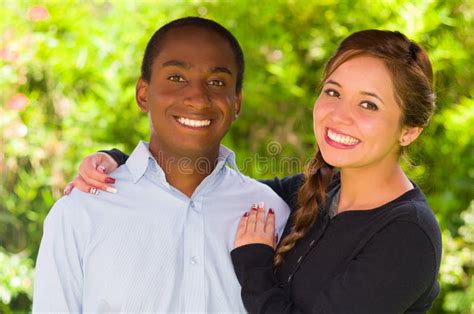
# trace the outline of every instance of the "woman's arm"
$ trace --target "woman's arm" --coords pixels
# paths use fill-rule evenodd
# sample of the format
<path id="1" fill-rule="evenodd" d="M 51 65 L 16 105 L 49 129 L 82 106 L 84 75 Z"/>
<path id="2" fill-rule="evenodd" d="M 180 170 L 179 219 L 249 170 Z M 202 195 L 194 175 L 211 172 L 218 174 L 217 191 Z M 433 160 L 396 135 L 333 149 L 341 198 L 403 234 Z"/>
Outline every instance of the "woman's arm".
<path id="1" fill-rule="evenodd" d="M 126 154 L 117 149 L 113 149 L 111 150 L 98 152 L 88 156 L 80 163 L 78 174 L 73 181 L 66 185 L 64 190 L 64 194 L 67 195 L 71 192 L 74 187 L 84 192 L 88 193 L 97 194 L 99 189 L 115 194 L 116 190 L 112 185 L 115 181 L 115 179 L 107 175 L 121 165 L 125 163 L 128 158 Z"/>
<path id="2" fill-rule="evenodd" d="M 399 313 L 407 311 L 426 312 L 439 291 L 436 279 L 438 257 L 430 239 L 420 227 L 412 222 L 398 221 L 389 225 L 374 236 L 347 265 L 341 265 L 338 271 L 324 284 L 324 288 L 316 293 L 310 289 L 303 289 L 293 282 L 291 293 L 301 299 L 310 300 L 312 305 L 311 312 L 316 313 Z M 247 310 L 251 313 L 295 313 L 303 311 L 292 299 L 285 283 L 278 282 L 273 270 L 273 248 L 260 244 L 250 244 L 234 249 L 231 253 L 234 268 L 242 288 L 242 298 Z M 311 268 L 311 260 L 306 260 L 294 277 L 309 276 L 311 272 L 317 272 L 322 270 Z"/>

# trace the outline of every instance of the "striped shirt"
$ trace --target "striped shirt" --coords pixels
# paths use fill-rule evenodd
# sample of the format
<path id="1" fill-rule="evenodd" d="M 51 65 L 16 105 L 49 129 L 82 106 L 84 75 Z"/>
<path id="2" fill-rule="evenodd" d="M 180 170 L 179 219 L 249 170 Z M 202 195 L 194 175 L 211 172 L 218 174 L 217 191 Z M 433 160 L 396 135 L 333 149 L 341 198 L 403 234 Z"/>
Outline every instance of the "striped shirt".
<path id="1" fill-rule="evenodd" d="M 227 312 L 245 312 L 240 295 L 240 286 L 235 275 L 229 253 L 233 248 L 234 239 L 239 219 L 253 204 L 264 200 L 266 207 L 275 209 L 277 224 L 277 232 L 281 235 L 289 212 L 287 204 L 268 187 L 241 174 L 236 167 L 234 154 L 221 145 L 218 164 L 210 175 L 203 180 L 190 198 L 168 184 L 164 173 L 151 154 L 146 143 L 140 142 L 128 160 L 111 175 L 117 179 L 117 194 L 103 193 L 92 195 L 76 190 L 56 203 L 45 220 L 43 237 L 37 261 L 33 308 L 34 312 Z"/>

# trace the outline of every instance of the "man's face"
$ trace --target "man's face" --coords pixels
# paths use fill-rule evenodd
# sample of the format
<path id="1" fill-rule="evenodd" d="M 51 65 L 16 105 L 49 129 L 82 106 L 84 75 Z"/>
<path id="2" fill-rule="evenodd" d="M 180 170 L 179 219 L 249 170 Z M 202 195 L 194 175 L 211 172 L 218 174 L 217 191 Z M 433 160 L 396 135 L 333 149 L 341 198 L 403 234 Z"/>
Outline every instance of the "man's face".
<path id="1" fill-rule="evenodd" d="M 142 111 L 148 112 L 151 125 L 151 136 L 150 147 L 153 153 L 161 152 L 167 156 L 184 157 L 194 157 L 207 156 L 217 153 L 221 140 L 228 130 L 240 109 L 241 95 L 236 92 L 236 81 L 238 69 L 233 52 L 229 43 L 219 35 L 213 32 L 202 28 L 187 26 L 174 29 L 167 33 L 161 44 L 161 50 L 153 62 L 151 78 L 149 83 L 141 79 L 137 82 L 137 101 Z"/>

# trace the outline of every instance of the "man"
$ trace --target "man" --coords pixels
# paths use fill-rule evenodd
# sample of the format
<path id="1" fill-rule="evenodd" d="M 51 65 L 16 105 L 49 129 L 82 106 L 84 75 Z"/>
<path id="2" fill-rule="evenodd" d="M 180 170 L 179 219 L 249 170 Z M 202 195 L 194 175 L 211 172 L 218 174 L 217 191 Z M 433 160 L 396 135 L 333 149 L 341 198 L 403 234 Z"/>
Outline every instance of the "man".
<path id="1" fill-rule="evenodd" d="M 271 216 L 275 210 L 277 231 L 281 234 L 289 212 L 287 205 L 268 187 L 241 174 L 236 167 L 233 153 L 219 144 L 240 110 L 244 64 L 242 51 L 236 39 L 221 25 L 206 19 L 191 17 L 172 21 L 157 31 L 148 43 L 143 60 L 141 76 L 136 85 L 136 98 L 139 108 L 149 116 L 151 132 L 150 143 L 139 143 L 125 164 L 115 171 L 117 193 L 86 194 L 76 190 L 56 203 L 46 219 L 43 237 L 37 261 L 33 311 L 104 312 L 245 312 L 240 296 L 240 287 L 235 276 L 229 254 L 232 249 L 238 222 L 251 203 L 264 202 Z"/>

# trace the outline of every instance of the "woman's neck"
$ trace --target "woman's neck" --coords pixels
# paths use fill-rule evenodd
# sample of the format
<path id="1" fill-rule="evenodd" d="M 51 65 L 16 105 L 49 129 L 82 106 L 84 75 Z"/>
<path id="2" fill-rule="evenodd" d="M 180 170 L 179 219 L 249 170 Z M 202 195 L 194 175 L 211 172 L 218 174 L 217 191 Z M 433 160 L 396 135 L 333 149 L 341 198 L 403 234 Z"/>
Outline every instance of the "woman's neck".
<path id="1" fill-rule="evenodd" d="M 401 168 L 398 162 L 389 166 L 377 169 L 357 168 L 359 169 L 341 169 L 341 189 L 338 207 L 338 212 L 353 210 L 366 210 L 375 208 L 383 205 L 400 196 L 414 187 Z"/>

